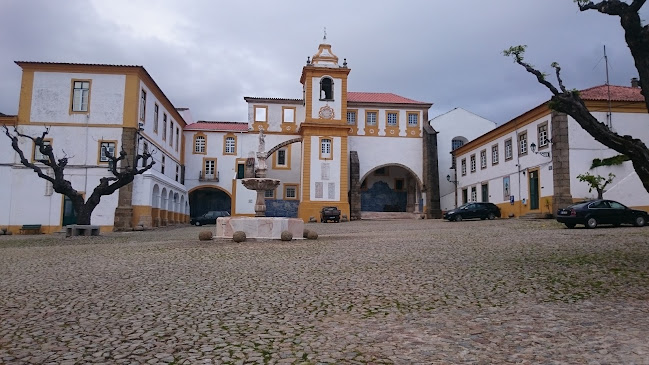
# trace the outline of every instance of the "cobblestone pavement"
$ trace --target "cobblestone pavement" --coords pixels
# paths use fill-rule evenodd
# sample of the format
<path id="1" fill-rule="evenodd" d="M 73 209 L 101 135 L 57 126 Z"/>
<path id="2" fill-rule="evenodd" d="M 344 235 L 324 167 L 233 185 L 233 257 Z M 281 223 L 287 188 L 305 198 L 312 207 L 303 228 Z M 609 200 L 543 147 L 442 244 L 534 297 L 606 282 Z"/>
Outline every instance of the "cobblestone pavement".
<path id="1" fill-rule="evenodd" d="M 552 221 L 509 220 L 450 222 L 423 220 L 415 221 L 369 221 L 306 225 L 320 234 L 318 241 L 266 242 L 197 241 L 201 227 L 176 227 L 144 232 L 117 233 L 95 238 L 63 238 L 55 236 L 0 236 L 0 363 L 68 364 L 87 363 L 126 364 L 270 363 L 275 364 L 434 364 L 438 363 L 597 364 L 649 364 L 649 228 L 566 229 Z"/>

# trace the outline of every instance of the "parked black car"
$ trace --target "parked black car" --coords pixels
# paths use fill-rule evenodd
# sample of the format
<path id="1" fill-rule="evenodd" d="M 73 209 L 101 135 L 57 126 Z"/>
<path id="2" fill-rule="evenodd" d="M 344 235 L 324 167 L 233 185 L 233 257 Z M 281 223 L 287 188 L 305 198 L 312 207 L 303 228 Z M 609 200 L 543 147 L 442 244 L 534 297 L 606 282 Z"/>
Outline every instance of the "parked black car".
<path id="1" fill-rule="evenodd" d="M 225 217 L 230 216 L 230 213 L 226 211 L 210 211 L 200 216 L 190 219 L 190 224 L 194 225 L 199 226 L 206 224 L 215 224 L 218 217 Z"/>
<path id="2" fill-rule="evenodd" d="M 444 214 L 444 219 L 451 221 L 460 221 L 467 219 L 479 218 L 483 220 L 486 219 L 493 219 L 501 216 L 501 211 L 495 204 L 486 202 L 473 202 L 471 203 L 467 203 L 455 209 L 448 211 Z"/>
<path id="3" fill-rule="evenodd" d="M 321 211 L 321 222 L 324 223 L 331 220 L 337 223 L 341 220 L 340 219 L 341 212 L 337 207 L 333 206 L 326 206 L 328 207 L 323 207 Z"/>
<path id="4" fill-rule="evenodd" d="M 618 227 L 622 224 L 632 224 L 639 227 L 644 226 L 649 218 L 649 214 L 644 211 L 631 209 L 618 202 L 610 200 L 592 200 L 574 204 L 564 209 L 558 209 L 557 214 L 557 221 L 564 224 L 569 228 L 574 228 L 577 224 L 581 224 L 588 228 L 595 228 L 601 224 L 611 224 Z"/>

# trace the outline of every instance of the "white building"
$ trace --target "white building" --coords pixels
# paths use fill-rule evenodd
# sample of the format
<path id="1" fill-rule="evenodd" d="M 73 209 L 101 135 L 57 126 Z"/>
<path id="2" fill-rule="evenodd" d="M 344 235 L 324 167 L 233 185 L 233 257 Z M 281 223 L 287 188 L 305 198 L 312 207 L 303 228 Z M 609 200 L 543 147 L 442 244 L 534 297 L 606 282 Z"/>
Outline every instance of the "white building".
<path id="1" fill-rule="evenodd" d="M 501 207 L 503 217 L 530 214 L 548 214 L 575 201 L 596 197 L 596 193 L 590 192 L 588 184 L 577 181 L 577 175 L 589 172 L 594 175 L 606 176 L 611 172 L 617 176 L 607 188 L 605 198 L 619 201 L 628 206 L 647 210 L 649 206 L 649 195 L 643 187 L 629 160 L 618 165 L 591 168 L 595 159 L 606 159 L 619 154 L 597 142 L 570 117 L 559 113 L 553 113 L 545 102 L 455 150 L 458 181 L 457 195 L 460 203 L 471 201 L 490 201 Z M 582 90 L 580 94 L 590 111 L 599 121 L 608 125 L 620 135 L 630 135 L 649 144 L 649 117 L 639 87 L 610 86 L 610 104 L 608 100 L 608 89 L 605 85 Z"/>
<path id="2" fill-rule="evenodd" d="M 458 206 L 455 195 L 457 179 L 452 151 L 462 146 L 470 141 L 495 128 L 496 123 L 481 117 L 466 110 L 461 108 L 455 108 L 450 111 L 440 115 L 430 120 L 430 124 L 437 132 L 439 179 L 440 203 L 442 211 L 447 211 Z"/>
<path id="3" fill-rule="evenodd" d="M 134 226 L 183 222 L 188 220 L 188 205 L 187 192 L 182 181 L 183 154 L 181 133 L 186 123 L 143 67 L 31 62 L 16 62 L 23 70 L 21 91 L 17 116 L 0 116 L 0 124 L 17 127 L 21 133 L 34 136 L 49 128 L 48 140 L 57 158 L 67 156 L 69 160 L 65 173 L 75 189 L 90 195 L 101 177 L 110 176 L 108 161 L 101 153 L 105 150 L 115 154 L 124 149 L 130 157 L 124 164 L 133 163 L 132 157 L 145 148 L 153 152 L 156 163 L 153 168 L 113 195 L 104 196 L 92 215 L 92 223 L 100 226 L 103 231 Z M 59 231 L 63 226 L 77 221 L 69 199 L 54 192 L 51 185 L 23 166 L 6 138 L 0 145 L 0 176 L 4 176 L 1 182 L 0 199 L 3 203 L 0 212 L 0 225 L 16 232 L 25 224 L 41 224 L 43 232 Z M 22 138 L 20 146 L 31 161 L 38 161 L 40 152 L 35 151 L 33 141 Z"/>

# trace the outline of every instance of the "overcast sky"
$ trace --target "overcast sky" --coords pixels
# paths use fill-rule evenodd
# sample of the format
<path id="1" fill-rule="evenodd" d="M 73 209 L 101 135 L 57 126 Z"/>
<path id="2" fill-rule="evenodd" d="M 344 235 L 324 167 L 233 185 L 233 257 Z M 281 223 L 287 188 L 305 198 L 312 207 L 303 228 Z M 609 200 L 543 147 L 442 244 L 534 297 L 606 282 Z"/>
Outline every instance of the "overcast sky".
<path id="1" fill-rule="evenodd" d="M 552 61 L 560 62 L 565 86 L 581 89 L 606 83 L 602 46 L 607 47 L 611 84 L 629 85 L 631 78 L 637 76 L 618 18 L 591 11 L 580 13 L 572 0 L 506 0 L 336 1 L 315 1 L 107 0 L 0 0 L 0 113 L 13 114 L 17 113 L 21 71 L 14 60 L 139 65 L 144 66 L 176 107 L 190 107 L 194 120 L 246 121 L 247 116 L 245 96 L 301 98 L 300 73 L 307 58 L 316 52 L 326 26 L 328 42 L 341 62 L 345 57 L 351 70 L 348 91 L 390 92 L 421 101 L 435 103 L 428 114 L 431 119 L 458 106 L 501 124 L 548 99 L 551 94 L 519 66 L 503 56 L 502 51 L 512 45 L 528 44 L 526 60 L 547 72 Z M 643 19 L 649 18 L 647 9 L 643 9 Z"/>

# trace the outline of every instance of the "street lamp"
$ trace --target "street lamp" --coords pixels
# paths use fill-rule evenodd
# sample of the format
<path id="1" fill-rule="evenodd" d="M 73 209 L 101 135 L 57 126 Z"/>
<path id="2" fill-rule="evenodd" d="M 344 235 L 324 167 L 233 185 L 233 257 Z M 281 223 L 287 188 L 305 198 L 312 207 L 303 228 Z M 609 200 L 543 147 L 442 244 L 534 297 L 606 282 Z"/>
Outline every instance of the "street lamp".
<path id="1" fill-rule="evenodd" d="M 550 157 L 550 152 L 536 152 L 536 145 L 535 143 L 531 143 L 530 146 L 531 151 L 536 154 L 539 154 L 544 157 Z"/>
<path id="2" fill-rule="evenodd" d="M 455 184 L 457 186 L 458 181 L 456 180 L 451 180 L 451 176 L 449 175 L 446 176 L 447 181 L 448 181 Z"/>

